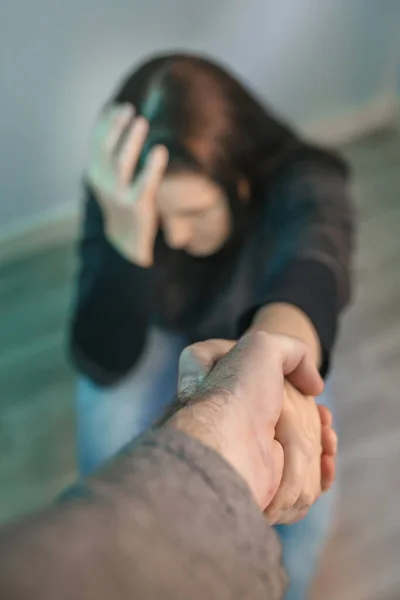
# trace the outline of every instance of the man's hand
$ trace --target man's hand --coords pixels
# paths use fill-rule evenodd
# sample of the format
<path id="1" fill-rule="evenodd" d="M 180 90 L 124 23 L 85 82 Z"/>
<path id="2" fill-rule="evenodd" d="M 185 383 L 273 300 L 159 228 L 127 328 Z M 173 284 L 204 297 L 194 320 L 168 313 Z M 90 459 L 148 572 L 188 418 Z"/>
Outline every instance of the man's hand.
<path id="1" fill-rule="evenodd" d="M 316 404 L 312 396 L 306 396 L 298 390 L 295 380 L 291 383 L 285 382 L 282 410 L 275 432 L 275 438 L 284 448 L 284 467 L 283 478 L 276 497 L 268 508 L 267 514 L 272 522 L 292 523 L 305 516 L 309 506 L 318 498 L 320 494 L 330 488 L 335 478 L 335 460 L 337 448 L 337 437 L 332 427 L 332 415 L 327 407 Z M 179 370 L 179 391 L 191 395 L 219 360 L 234 347 L 236 342 L 228 340 L 208 340 L 193 345 L 185 349 L 181 356 Z"/>
<path id="2" fill-rule="evenodd" d="M 253 331 L 244 336 L 231 350 L 216 362 L 214 357 L 220 357 L 224 350 L 223 344 L 213 343 L 214 354 L 208 365 L 212 369 L 199 385 L 191 388 L 187 404 L 168 423 L 185 431 L 220 453 L 246 480 L 259 506 L 264 510 L 275 495 L 282 479 L 284 458 L 282 445 L 275 439 L 275 430 L 281 413 L 284 394 L 285 378 L 306 395 L 317 395 L 323 390 L 323 383 L 307 346 L 298 340 L 284 336 L 272 335 L 259 331 Z M 186 350 L 180 362 L 189 363 Z M 183 381 L 182 367 L 181 363 L 181 376 Z"/>
<path id="3" fill-rule="evenodd" d="M 274 436 L 282 445 L 284 452 L 284 463 L 283 476 L 277 493 L 265 512 L 271 523 L 291 523 L 304 516 L 309 508 L 317 499 L 321 492 L 321 480 L 322 430 L 320 416 L 315 402 L 312 397 L 303 395 L 288 382 L 285 382 L 284 398 L 281 415 L 278 421 Z"/>
<path id="4" fill-rule="evenodd" d="M 276 495 L 267 509 L 266 514 L 271 523 L 290 524 L 298 521 L 306 516 L 308 510 L 321 495 L 332 487 L 335 479 L 335 465 L 337 449 L 337 436 L 332 426 L 332 416 L 328 407 L 316 403 L 314 397 L 305 395 L 287 381 L 285 387 L 282 412 L 276 428 L 276 439 L 282 444 L 284 451 L 284 470 L 281 483 Z"/>

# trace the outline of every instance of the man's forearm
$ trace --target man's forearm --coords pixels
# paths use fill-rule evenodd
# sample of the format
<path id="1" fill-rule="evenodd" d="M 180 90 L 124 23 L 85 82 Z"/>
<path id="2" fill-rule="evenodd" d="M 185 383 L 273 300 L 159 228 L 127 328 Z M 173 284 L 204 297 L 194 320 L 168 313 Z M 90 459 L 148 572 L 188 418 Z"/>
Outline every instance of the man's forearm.
<path id="1" fill-rule="evenodd" d="M 277 600 L 282 597 L 285 581 L 280 561 L 279 545 L 274 532 L 267 524 L 256 505 L 246 484 L 222 458 L 198 441 L 179 431 L 165 428 L 142 438 L 97 476 L 77 488 L 71 499 L 19 524 L 0 528 L 0 597 L 9 600 L 77 600 L 81 598 L 88 600 L 122 600 L 129 597 L 145 600 L 185 598 L 218 600 L 241 598 L 246 595 L 252 598 Z"/>
<path id="2" fill-rule="evenodd" d="M 309 347 L 316 362 L 319 368 L 322 359 L 322 355 L 320 343 L 318 335 L 311 321 L 305 313 L 293 305 L 282 303 L 274 303 L 261 308 L 257 313 L 252 324 L 252 328 L 261 329 L 273 334 L 283 334 L 299 338 L 305 342 Z"/>

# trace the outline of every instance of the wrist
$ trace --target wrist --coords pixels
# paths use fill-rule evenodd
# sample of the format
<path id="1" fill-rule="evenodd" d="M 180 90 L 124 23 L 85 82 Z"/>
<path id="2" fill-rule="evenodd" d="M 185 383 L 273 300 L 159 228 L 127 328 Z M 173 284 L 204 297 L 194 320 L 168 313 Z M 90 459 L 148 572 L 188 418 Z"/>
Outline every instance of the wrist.
<path id="1" fill-rule="evenodd" d="M 222 440 L 219 424 L 221 420 L 221 403 L 216 399 L 208 399 L 186 405 L 175 413 L 166 423 L 167 426 L 179 430 L 196 439 L 218 453 L 223 455 Z"/>
<path id="2" fill-rule="evenodd" d="M 223 394 L 217 396 L 198 401 L 187 405 L 176 413 L 165 425 L 179 430 L 198 441 L 221 456 L 247 483 L 254 496 L 258 500 L 259 495 L 257 491 L 258 485 L 254 480 L 252 458 L 253 454 L 252 443 L 247 435 L 243 438 L 243 423 L 247 419 L 231 407 L 225 410 L 226 403 L 230 400 Z"/>
<path id="3" fill-rule="evenodd" d="M 144 254 L 134 254 L 131 260 L 138 266 L 144 268 L 149 268 L 153 266 L 153 257 L 149 255 Z"/>
<path id="4" fill-rule="evenodd" d="M 155 241 L 154 236 L 148 236 L 144 239 L 139 239 L 135 240 L 130 249 L 131 256 L 133 261 L 139 266 L 144 268 L 148 268 L 152 266 L 154 262 L 154 245 Z"/>
<path id="5" fill-rule="evenodd" d="M 119 254 L 123 257 L 128 261 L 139 267 L 144 268 L 150 268 L 153 264 L 153 258 L 154 252 L 153 248 L 149 249 L 143 248 L 143 245 L 135 244 L 128 244 L 121 240 L 115 239 L 110 240 L 113 246 Z"/>

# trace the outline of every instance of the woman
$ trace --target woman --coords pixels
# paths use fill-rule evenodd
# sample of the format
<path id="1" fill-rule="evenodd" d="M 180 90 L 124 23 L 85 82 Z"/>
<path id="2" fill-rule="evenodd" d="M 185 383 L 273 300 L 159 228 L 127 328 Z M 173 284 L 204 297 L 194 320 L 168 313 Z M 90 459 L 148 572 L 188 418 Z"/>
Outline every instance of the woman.
<path id="1" fill-rule="evenodd" d="M 296 336 L 309 345 L 322 373 L 326 377 L 336 334 L 338 315 L 348 302 L 352 220 L 347 190 L 347 170 L 340 158 L 300 141 L 288 128 L 276 120 L 237 80 L 216 64 L 199 57 L 175 54 L 156 57 L 140 66 L 127 78 L 110 105 L 104 111 L 94 134 L 88 171 L 84 229 L 80 252 L 81 268 L 71 339 L 72 357 L 81 374 L 78 391 L 78 448 L 81 473 L 88 474 L 135 435 L 148 427 L 176 394 L 178 357 L 186 344 L 214 338 L 234 340 L 250 327 Z M 304 598 L 329 520 L 332 495 L 325 495 L 299 524 L 278 526 L 291 585 L 287 598 Z M 275 436 L 284 448 L 292 448 L 304 420 L 316 436 L 321 434 L 315 402 L 292 387 L 286 392 L 290 408 Z M 277 500 L 269 515 L 273 522 L 292 523 L 312 501 L 304 492 L 283 509 Z M 297 453 L 285 450 L 284 487 L 286 470 L 302 480 L 309 479 L 296 467 Z"/>

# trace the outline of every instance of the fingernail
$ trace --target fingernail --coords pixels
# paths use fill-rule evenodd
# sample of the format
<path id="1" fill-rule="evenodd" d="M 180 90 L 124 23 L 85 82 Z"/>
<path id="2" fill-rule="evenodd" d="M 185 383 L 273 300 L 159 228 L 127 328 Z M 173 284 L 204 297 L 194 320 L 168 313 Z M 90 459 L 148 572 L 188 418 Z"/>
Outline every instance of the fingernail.
<path id="1" fill-rule="evenodd" d="M 187 376 L 182 378 L 180 387 L 180 391 L 183 392 L 196 387 L 197 383 L 197 377 Z"/>
<path id="2" fill-rule="evenodd" d="M 204 379 L 204 375 L 187 375 L 182 377 L 180 387 L 180 391 L 187 390 L 194 390 L 202 383 Z"/>

